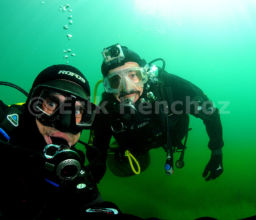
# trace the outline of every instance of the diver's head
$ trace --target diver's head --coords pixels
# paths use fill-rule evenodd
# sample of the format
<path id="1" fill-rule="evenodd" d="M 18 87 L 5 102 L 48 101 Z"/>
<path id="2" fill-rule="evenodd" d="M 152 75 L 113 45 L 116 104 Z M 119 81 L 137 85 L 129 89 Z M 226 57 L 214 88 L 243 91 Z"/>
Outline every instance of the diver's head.
<path id="1" fill-rule="evenodd" d="M 141 95 L 143 91 L 143 82 L 141 78 L 142 73 L 140 73 L 144 70 L 135 62 L 127 62 L 121 66 L 115 68 L 110 70 L 107 76 L 104 81 L 105 88 L 106 88 L 113 91 L 111 91 L 117 100 L 121 102 L 125 99 L 129 99 L 130 100 L 134 103 L 138 100 Z"/>
<path id="2" fill-rule="evenodd" d="M 77 142 L 80 136 L 80 132 L 84 129 L 89 128 L 92 124 L 95 113 L 95 106 L 90 101 L 90 89 L 88 81 L 80 71 L 74 67 L 69 65 L 53 65 L 43 70 L 35 79 L 29 94 L 27 102 L 27 106 L 30 114 L 36 118 L 36 123 L 40 132 L 44 137 L 47 144 L 51 144 L 53 138 L 62 138 L 71 146 Z"/>
<path id="3" fill-rule="evenodd" d="M 121 102 L 128 99 L 132 102 L 135 103 L 139 98 L 142 94 L 143 90 L 143 86 L 146 80 L 146 73 L 143 67 L 146 65 L 146 61 L 140 58 L 140 56 L 126 47 L 117 44 L 104 49 L 102 53 L 104 60 L 102 64 L 101 69 L 104 79 L 104 86 L 107 93 L 112 93 L 117 100 Z"/>

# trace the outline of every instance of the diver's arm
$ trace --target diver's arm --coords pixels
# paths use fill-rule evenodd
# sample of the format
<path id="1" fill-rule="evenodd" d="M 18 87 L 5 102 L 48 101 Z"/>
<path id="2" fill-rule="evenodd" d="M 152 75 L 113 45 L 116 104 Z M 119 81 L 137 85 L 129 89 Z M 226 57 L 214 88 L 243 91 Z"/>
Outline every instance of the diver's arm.
<path id="1" fill-rule="evenodd" d="M 6 129 L 4 123 L 5 125 L 6 118 L 8 110 L 9 107 L 0 100 L 0 140 L 5 141 L 9 141 L 9 135 L 7 130 Z"/>
<path id="2" fill-rule="evenodd" d="M 191 114 L 198 118 L 202 119 L 205 125 L 209 139 L 208 146 L 211 150 L 211 154 L 210 159 L 205 168 L 202 175 L 206 181 L 215 179 L 220 176 L 223 172 L 222 153 L 222 148 L 224 144 L 222 136 L 222 127 L 219 113 L 218 109 L 214 107 L 212 103 L 202 91 L 202 90 L 193 84 L 179 77 L 169 74 L 164 74 L 166 78 L 164 82 L 168 82 L 168 86 L 172 87 L 173 92 L 172 97 L 172 102 L 179 101 L 183 104 L 183 113 Z"/>
<path id="3" fill-rule="evenodd" d="M 112 135 L 111 132 L 109 125 L 107 122 L 107 115 L 102 114 L 98 114 L 95 119 L 93 128 L 92 133 L 93 131 L 93 146 L 88 148 L 86 154 L 89 162 L 89 166 L 91 170 L 93 177 L 98 184 L 103 177 L 105 173 L 106 169 L 107 152 L 109 147 L 110 140 Z"/>
<path id="4" fill-rule="evenodd" d="M 223 140 L 222 127 L 219 111 L 207 97 L 199 88 L 193 85 L 193 92 L 191 97 L 190 110 L 190 114 L 191 114 L 196 117 L 202 119 L 206 128 L 207 133 L 209 137 L 209 141 L 208 146 L 212 151 L 216 151 L 216 152 L 222 148 L 224 144 Z"/>
<path id="5" fill-rule="evenodd" d="M 212 103 L 202 91 L 202 90 L 190 82 L 175 75 L 164 72 L 162 76 L 166 86 L 171 86 L 173 93 L 173 101 L 181 101 L 183 104 L 183 111 L 203 120 L 206 128 L 207 133 L 209 137 L 209 141 L 208 146 L 212 151 L 220 149 L 223 147 L 222 127 L 219 113 L 218 109 L 214 107 Z"/>

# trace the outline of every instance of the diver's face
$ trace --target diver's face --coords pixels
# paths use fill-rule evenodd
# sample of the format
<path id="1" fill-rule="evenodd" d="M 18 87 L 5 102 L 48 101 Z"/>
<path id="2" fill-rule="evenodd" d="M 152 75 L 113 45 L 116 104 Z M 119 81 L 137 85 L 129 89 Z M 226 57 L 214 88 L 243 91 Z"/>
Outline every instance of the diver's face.
<path id="1" fill-rule="evenodd" d="M 74 145 L 78 142 L 81 133 L 74 134 L 67 132 L 62 132 L 53 127 L 46 126 L 41 123 L 38 119 L 36 119 L 36 123 L 39 130 L 39 131 L 44 138 L 46 144 L 52 144 L 52 137 L 56 138 L 60 138 L 64 140 L 68 143 L 69 147 Z M 54 101 L 55 99 L 45 99 L 42 104 L 42 110 L 51 116 L 57 107 L 59 102 L 65 102 L 66 97 L 58 93 L 57 93 L 53 95 L 58 101 L 58 103 Z M 76 117 L 76 122 L 78 123 L 80 122 L 82 117 L 81 115 L 81 111 L 77 110 L 75 115 Z M 81 103 L 77 102 L 75 104 L 77 108 L 75 109 L 79 109 Z"/>
<path id="2" fill-rule="evenodd" d="M 118 94 L 113 94 L 118 101 L 120 102 L 125 99 L 129 98 L 134 103 L 137 101 L 142 94 L 143 92 L 143 84 L 141 83 L 142 84 L 139 83 L 141 79 L 139 79 L 135 73 L 135 72 L 132 71 L 124 78 L 125 82 L 120 91 Z M 134 67 L 139 67 L 139 64 L 135 62 L 126 62 L 125 64 L 116 68 L 110 70 L 108 74 L 109 75 L 115 72 L 117 72 L 128 69 Z"/>
<path id="3" fill-rule="evenodd" d="M 39 130 L 39 131 L 44 138 L 46 144 L 52 144 L 52 137 L 59 138 L 63 139 L 64 140 L 68 143 L 69 146 L 71 146 L 75 145 L 78 141 L 80 137 L 80 133 L 74 134 L 67 132 L 62 132 L 52 127 L 50 127 L 46 126 L 41 123 L 36 119 L 36 123 Z"/>

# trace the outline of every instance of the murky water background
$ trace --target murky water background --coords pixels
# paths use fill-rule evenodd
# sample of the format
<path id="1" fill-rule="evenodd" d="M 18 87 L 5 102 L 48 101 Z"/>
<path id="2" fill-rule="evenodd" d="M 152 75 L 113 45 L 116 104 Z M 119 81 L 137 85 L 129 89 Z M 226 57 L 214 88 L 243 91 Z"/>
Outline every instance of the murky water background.
<path id="1" fill-rule="evenodd" d="M 100 67 L 102 61 L 101 52 L 103 48 L 118 43 L 125 45 L 137 52 L 148 61 L 158 57 L 164 58 L 167 64 L 166 69 L 170 72 L 185 78 L 199 86 L 220 109 L 223 127 L 225 145 L 223 150 L 224 158 L 224 174 L 214 181 L 205 182 L 201 175 L 211 153 L 207 148 L 208 140 L 203 123 L 198 119 L 191 118 L 191 128 L 185 159 L 185 167 L 180 170 L 176 169 L 173 176 L 166 176 L 163 169 L 166 154 L 160 149 L 150 151 L 152 158 L 151 165 L 147 171 L 138 176 L 126 178 L 118 178 L 108 171 L 99 186 L 104 199 L 115 202 L 123 211 L 143 217 L 155 216 L 164 219 L 192 219 L 202 216 L 209 216 L 221 219 L 237 219 L 247 217 L 256 213 L 255 185 L 256 181 L 255 162 L 256 151 L 255 128 L 255 108 L 256 40 L 256 2 L 252 0 L 197 0 L 193 1 L 185 0 L 95 0 L 35 0 L 31 1 L 19 0 L 3 0 L 1 4 L 0 65 L 1 80 L 15 83 L 28 91 L 36 75 L 44 68 L 53 64 L 68 63 L 77 67 L 85 74 L 90 82 L 92 94 L 95 83 L 101 78 Z M 0 90 L 1 94 L 0 98 L 9 104 L 26 100 L 22 94 L 13 89 L 1 86 Z M 104 90 L 101 85 L 98 95 Z"/>

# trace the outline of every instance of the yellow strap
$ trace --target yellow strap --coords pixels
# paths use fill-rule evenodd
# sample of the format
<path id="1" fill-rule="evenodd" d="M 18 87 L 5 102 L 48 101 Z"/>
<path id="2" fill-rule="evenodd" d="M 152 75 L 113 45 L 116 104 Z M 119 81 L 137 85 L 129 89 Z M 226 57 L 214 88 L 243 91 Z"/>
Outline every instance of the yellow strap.
<path id="1" fill-rule="evenodd" d="M 102 80 L 99 80 L 96 84 L 94 90 L 94 99 L 93 103 L 96 104 L 97 98 L 97 94 L 98 86 L 101 85 L 99 84 L 103 82 L 103 78 Z"/>
<path id="2" fill-rule="evenodd" d="M 23 102 L 21 103 L 17 103 L 13 105 L 24 105 L 26 103 Z M 8 105 L 9 108 L 11 105 Z"/>
<path id="3" fill-rule="evenodd" d="M 140 165 L 137 159 L 133 156 L 129 150 L 126 150 L 125 152 L 125 156 L 127 156 L 129 161 L 130 166 L 133 172 L 137 175 L 139 175 L 141 171 Z M 138 169 L 136 171 L 134 167 L 133 160 L 137 166 Z"/>

